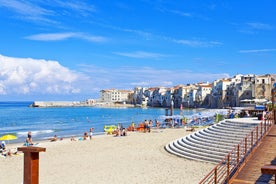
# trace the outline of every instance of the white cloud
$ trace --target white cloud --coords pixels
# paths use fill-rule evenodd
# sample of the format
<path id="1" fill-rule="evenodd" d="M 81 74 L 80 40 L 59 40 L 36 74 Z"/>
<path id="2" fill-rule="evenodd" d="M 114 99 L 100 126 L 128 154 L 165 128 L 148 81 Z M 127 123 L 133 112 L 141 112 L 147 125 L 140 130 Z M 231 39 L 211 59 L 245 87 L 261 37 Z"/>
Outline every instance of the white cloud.
<path id="1" fill-rule="evenodd" d="M 79 93 L 80 89 L 77 87 L 75 87 L 75 82 L 77 82 L 81 76 L 77 73 L 68 69 L 68 68 L 61 66 L 57 61 L 32 59 L 30 58 L 16 58 L 0 55 L 0 69 L 1 67 L 0 76 L 0 95 L 7 94 L 7 95 L 22 94 L 34 94 L 32 93 L 41 94 L 68 94 Z"/>
<path id="2" fill-rule="evenodd" d="M 40 41 L 55 41 L 64 40 L 68 39 L 73 38 L 81 39 L 93 42 L 105 42 L 107 39 L 103 37 L 99 36 L 92 36 L 82 33 L 67 32 L 65 33 L 46 33 L 31 35 L 24 38 L 26 39 Z"/>
<path id="3" fill-rule="evenodd" d="M 272 26 L 271 25 L 258 22 L 251 22 L 246 24 L 253 29 L 264 30 L 268 30 L 272 29 Z"/>
<path id="4" fill-rule="evenodd" d="M 245 23 L 245 25 L 240 28 L 242 26 L 238 25 L 240 30 L 239 31 L 239 32 L 247 34 L 257 34 L 261 31 L 267 31 L 272 30 L 275 28 L 271 25 L 259 22 L 248 22 L 250 23 Z"/>
<path id="5" fill-rule="evenodd" d="M 157 53 L 147 52 L 141 51 L 137 51 L 135 52 L 114 52 L 114 54 L 127 57 L 136 58 L 158 58 L 165 57 L 165 55 Z"/>
<path id="6" fill-rule="evenodd" d="M 30 20 L 37 23 L 52 23 L 56 24 L 58 22 L 54 21 L 54 20 L 56 16 L 64 16 L 64 12 L 68 16 L 87 16 L 96 11 L 94 6 L 90 4 L 80 1 L 65 1 L 65 2 L 60 0 L 44 1 L 35 1 L 13 0 L 0 0 L 0 7 L 3 7 L 8 9 L 16 13 L 18 15 L 16 15 L 11 18 L 16 18 L 26 20 Z"/>
<path id="7" fill-rule="evenodd" d="M 164 8 L 160 8 L 159 10 L 163 12 L 167 12 L 171 13 L 185 17 L 192 17 L 192 14 L 190 13 L 177 10 Z"/>
<path id="8" fill-rule="evenodd" d="M 51 19 L 52 18 L 50 17 L 54 15 L 54 11 L 43 7 L 37 4 L 33 3 L 29 1 L 12 0 L 6 1 L 8 0 L 0 0 L 0 7 L 6 8 L 14 12 L 14 16 L 10 17 L 13 18 L 24 20 L 26 20 L 39 23 L 45 23 L 56 24 L 57 22 Z"/>
<path id="9" fill-rule="evenodd" d="M 83 1 L 74 1 L 74 0 L 70 2 L 70 1 L 57 0 L 53 1 L 55 2 L 54 4 L 61 7 L 62 8 L 63 8 L 75 11 L 80 13 L 81 15 L 86 16 L 91 12 L 95 12 L 96 11 L 94 6 L 90 4 L 87 4 Z"/>
<path id="10" fill-rule="evenodd" d="M 222 43 L 215 41 L 207 41 L 191 40 L 172 40 L 173 42 L 185 45 L 192 47 L 212 47 L 222 45 Z"/>
<path id="11" fill-rule="evenodd" d="M 10 9 L 14 11 L 19 14 L 26 16 L 33 16 L 38 17 L 36 16 L 41 16 L 49 14 L 51 14 L 51 11 L 49 11 L 35 4 L 33 4 L 27 1 L 12 0 L 6 1 L 8 0 L 0 0 L 0 6 L 3 7 Z"/>
<path id="12" fill-rule="evenodd" d="M 41 59 L 23 58 L 16 58 L 0 55 L 0 98 L 5 98 L 9 96 L 29 96 L 29 100 L 31 96 L 38 96 L 43 100 L 47 100 L 47 98 L 55 99 L 62 95 L 76 99 L 82 100 L 86 98 L 98 98 L 100 90 L 113 88 L 122 89 L 132 89 L 137 86 L 153 87 L 160 86 L 171 87 L 178 84 L 183 84 L 194 83 L 204 81 L 213 81 L 220 78 L 230 77 L 228 74 L 220 73 L 198 73 L 191 71 L 176 69 L 161 69 L 149 67 L 140 67 L 128 66 L 113 68 L 115 67 L 102 67 L 91 65 L 80 65 L 79 72 L 73 71 L 59 64 L 59 62 L 55 61 Z"/>
<path id="13" fill-rule="evenodd" d="M 276 49 L 257 49 L 255 50 L 241 50 L 238 52 L 243 53 L 253 53 L 268 52 L 272 52 L 276 51 Z"/>

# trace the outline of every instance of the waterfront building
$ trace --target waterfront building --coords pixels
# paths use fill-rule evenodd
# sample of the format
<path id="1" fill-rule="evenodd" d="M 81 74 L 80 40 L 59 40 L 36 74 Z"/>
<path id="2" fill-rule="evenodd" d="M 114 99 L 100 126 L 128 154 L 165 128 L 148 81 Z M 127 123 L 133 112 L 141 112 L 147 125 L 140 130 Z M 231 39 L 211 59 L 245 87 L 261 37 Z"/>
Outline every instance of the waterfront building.
<path id="1" fill-rule="evenodd" d="M 145 93 L 148 88 L 144 87 L 137 87 L 133 89 L 135 90 L 134 91 L 132 101 L 134 105 L 138 105 L 136 104 L 143 105 L 147 105 L 148 101 L 148 97 L 145 96 Z"/>
<path id="2" fill-rule="evenodd" d="M 212 84 L 209 84 L 208 82 L 206 83 L 199 83 L 198 85 L 198 89 L 195 95 L 195 100 L 196 106 L 207 106 L 209 103 L 209 95 L 211 94 L 212 88 Z"/>
<path id="3" fill-rule="evenodd" d="M 267 75 L 256 76 L 255 81 L 255 93 L 254 95 L 255 99 L 264 99 L 268 101 L 271 99 L 271 95 L 272 85 L 275 81 L 275 79 L 269 74 L 265 74 Z"/>
<path id="4" fill-rule="evenodd" d="M 185 95 L 187 95 L 187 86 L 185 86 L 181 84 L 174 87 L 174 89 L 173 100 L 174 98 L 174 106 L 179 108 L 182 103 L 183 106 Z"/>
<path id="5" fill-rule="evenodd" d="M 268 102 L 271 98 L 271 94 L 272 84 L 275 83 L 276 75 L 270 74 L 262 75 L 258 76 L 253 74 L 241 75 L 243 74 L 238 74 L 231 78 L 225 78 L 216 80 L 211 83 L 202 83 L 182 85 L 178 85 L 171 88 L 162 87 L 146 88 L 136 87 L 134 91 L 131 102 L 135 104 L 140 104 L 144 103 L 152 107 L 170 107 L 172 100 L 175 107 L 179 108 L 182 104 L 183 107 L 197 107 L 220 108 L 242 106 L 246 103 L 243 102 Z"/>
<path id="6" fill-rule="evenodd" d="M 149 105 L 153 107 L 167 107 L 167 102 L 165 101 L 167 101 L 166 97 L 167 89 L 166 87 L 155 87 L 157 88 L 152 88 L 151 91 L 151 96 L 149 96 Z"/>
<path id="7" fill-rule="evenodd" d="M 222 108 L 230 106 L 227 98 L 227 90 L 229 86 L 231 83 L 231 79 L 226 78 L 222 78 L 224 79 L 221 79 L 214 81 L 209 101 L 209 107 L 212 108 Z"/>
<path id="8" fill-rule="evenodd" d="M 112 103 L 116 102 L 123 103 L 127 103 L 133 101 L 130 98 L 130 97 L 133 93 L 133 91 L 129 90 L 124 90 L 112 89 L 108 89 L 106 90 L 101 90 L 100 93 L 100 101 L 103 102 Z"/>

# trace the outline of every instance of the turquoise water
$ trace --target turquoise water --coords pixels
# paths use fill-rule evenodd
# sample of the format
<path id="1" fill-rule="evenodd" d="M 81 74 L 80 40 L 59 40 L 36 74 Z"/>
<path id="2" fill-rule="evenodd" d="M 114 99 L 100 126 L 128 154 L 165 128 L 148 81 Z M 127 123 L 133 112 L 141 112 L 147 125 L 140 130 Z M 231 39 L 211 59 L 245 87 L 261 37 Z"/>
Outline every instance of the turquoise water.
<path id="1" fill-rule="evenodd" d="M 81 136 L 84 132 L 88 132 L 90 127 L 94 127 L 94 135 L 102 134 L 104 125 L 116 125 L 120 122 L 124 127 L 128 127 L 132 121 L 137 124 L 144 121 L 145 119 L 150 120 L 158 119 L 158 117 L 165 114 L 166 110 L 163 108 L 110 108 L 88 107 L 78 107 L 46 108 L 37 108 L 27 107 L 33 102 L 0 102 L 0 136 L 7 134 L 15 134 L 19 139 L 9 141 L 10 143 L 14 142 L 23 142 L 27 136 L 27 132 L 31 130 L 34 141 L 39 140 L 47 139 L 54 136 L 55 134 L 61 137 Z M 198 112 L 200 110 L 183 110 L 183 115 L 191 115 Z M 181 110 L 177 109 L 174 109 L 174 114 L 179 114 Z"/>

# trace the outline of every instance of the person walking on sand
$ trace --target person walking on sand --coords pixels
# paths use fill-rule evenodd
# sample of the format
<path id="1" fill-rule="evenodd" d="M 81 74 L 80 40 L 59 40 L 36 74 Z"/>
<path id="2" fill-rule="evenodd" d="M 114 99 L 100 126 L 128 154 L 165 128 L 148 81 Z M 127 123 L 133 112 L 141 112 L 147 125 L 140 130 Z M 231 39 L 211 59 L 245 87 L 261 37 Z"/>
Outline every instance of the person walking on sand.
<path id="1" fill-rule="evenodd" d="M 92 139 L 92 137 L 94 128 L 90 128 L 90 132 L 89 137 L 91 141 Z"/>

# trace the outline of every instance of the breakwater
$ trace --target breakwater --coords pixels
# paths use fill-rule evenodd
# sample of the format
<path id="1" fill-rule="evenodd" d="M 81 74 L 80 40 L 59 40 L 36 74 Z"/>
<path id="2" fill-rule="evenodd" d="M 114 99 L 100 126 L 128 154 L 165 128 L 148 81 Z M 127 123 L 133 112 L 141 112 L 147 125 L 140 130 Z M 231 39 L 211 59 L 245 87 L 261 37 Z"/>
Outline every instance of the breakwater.
<path id="1" fill-rule="evenodd" d="M 91 106 L 95 106 L 95 103 L 94 102 L 82 101 L 35 101 L 29 106 L 32 107 L 82 107 Z"/>
<path id="2" fill-rule="evenodd" d="M 131 104 L 118 103 L 106 102 L 99 102 L 93 101 L 89 100 L 91 101 L 34 101 L 31 105 L 30 103 L 29 107 L 135 107 L 135 105 Z"/>

